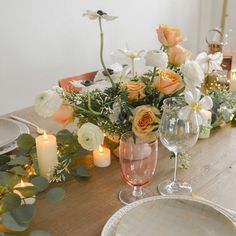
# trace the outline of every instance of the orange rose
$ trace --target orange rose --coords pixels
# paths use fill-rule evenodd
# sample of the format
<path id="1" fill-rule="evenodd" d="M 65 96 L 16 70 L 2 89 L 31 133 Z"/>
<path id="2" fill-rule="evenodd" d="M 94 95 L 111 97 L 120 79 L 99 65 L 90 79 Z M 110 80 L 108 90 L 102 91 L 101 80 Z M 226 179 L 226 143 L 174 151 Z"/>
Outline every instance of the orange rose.
<path id="1" fill-rule="evenodd" d="M 178 29 L 171 26 L 166 25 L 162 24 L 161 24 L 157 30 L 158 39 L 162 45 L 170 47 L 172 47 L 185 40 L 182 36 L 181 38 L 181 31 Z"/>
<path id="2" fill-rule="evenodd" d="M 185 63 L 186 60 L 190 59 L 192 53 L 186 49 L 180 46 L 181 45 L 176 45 L 176 46 L 169 48 L 168 52 L 168 56 L 169 60 L 170 63 L 178 66 Z"/>
<path id="3" fill-rule="evenodd" d="M 127 83 L 128 97 L 129 100 L 132 101 L 141 99 L 145 97 L 144 88 L 145 90 L 145 84 L 142 82 L 138 82 L 132 81 Z"/>
<path id="4" fill-rule="evenodd" d="M 73 108 L 69 105 L 68 104 L 64 104 L 54 113 L 53 117 L 56 121 L 64 125 L 65 126 L 72 122 L 73 122 L 74 118 L 73 112 Z"/>
<path id="5" fill-rule="evenodd" d="M 155 140 L 156 139 L 156 135 L 154 131 L 153 133 L 152 130 L 156 127 L 152 125 L 155 122 L 160 122 L 160 120 L 156 115 L 160 114 L 159 110 L 157 108 L 147 105 L 143 105 L 136 108 L 134 112 L 134 117 L 132 127 L 133 132 L 139 137 L 147 141 L 147 142 L 151 142 Z"/>
<path id="6" fill-rule="evenodd" d="M 164 69 L 166 70 L 161 70 L 158 78 L 154 81 L 153 86 L 155 88 L 159 90 L 162 94 L 169 95 L 173 94 L 179 90 L 183 87 L 183 81 L 181 76 L 175 72 L 169 69 Z"/>

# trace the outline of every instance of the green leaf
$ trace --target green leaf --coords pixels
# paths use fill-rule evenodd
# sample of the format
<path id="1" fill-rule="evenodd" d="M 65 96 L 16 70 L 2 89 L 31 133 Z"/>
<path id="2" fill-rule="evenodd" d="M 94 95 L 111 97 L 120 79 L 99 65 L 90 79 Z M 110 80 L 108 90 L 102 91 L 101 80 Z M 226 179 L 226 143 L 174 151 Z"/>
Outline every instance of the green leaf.
<path id="1" fill-rule="evenodd" d="M 16 221 L 17 222 L 21 224 L 26 224 L 30 222 L 34 215 L 36 210 L 34 206 L 32 205 L 24 204 L 19 207 L 12 210 L 11 213 L 12 216 Z"/>
<path id="2" fill-rule="evenodd" d="M 91 174 L 85 167 L 80 165 L 80 167 L 79 165 L 76 169 L 75 167 L 75 172 L 77 176 L 84 177 L 90 177 L 91 175 Z"/>
<path id="3" fill-rule="evenodd" d="M 17 139 L 17 144 L 20 149 L 31 151 L 30 150 L 34 145 L 35 147 L 35 140 L 31 135 L 27 134 L 21 134 Z"/>
<path id="4" fill-rule="evenodd" d="M 9 230 L 16 231 L 20 232 L 26 230 L 29 226 L 28 224 L 24 223 L 21 224 L 16 221 L 13 217 L 11 213 L 9 211 L 2 214 L 2 222 Z"/>
<path id="5" fill-rule="evenodd" d="M 23 195 L 23 197 L 28 198 L 33 196 L 38 192 L 38 188 L 35 186 L 26 186 L 22 187 L 18 187 L 14 189 L 17 190 Z"/>
<path id="6" fill-rule="evenodd" d="M 14 167 L 9 170 L 10 172 L 15 174 L 18 175 L 23 176 L 27 176 L 28 174 L 28 172 L 20 166 L 15 166 L 17 167 Z"/>
<path id="7" fill-rule="evenodd" d="M 29 236 L 50 236 L 50 233 L 49 233 L 45 231 L 41 231 L 37 230 L 38 231 L 32 231 Z"/>
<path id="8" fill-rule="evenodd" d="M 37 158 L 36 147 L 33 147 L 30 152 L 30 154 L 32 158 L 33 163 L 35 171 L 36 174 L 39 175 L 39 167 Z"/>
<path id="9" fill-rule="evenodd" d="M 10 211 L 15 208 L 19 206 L 20 206 L 21 202 L 21 197 L 20 199 L 19 195 L 12 193 L 8 193 L 6 194 L 5 194 L 3 198 L 0 201 L 0 214 L 5 212 Z"/>
<path id="10" fill-rule="evenodd" d="M 11 173 L 0 171 L 0 185 L 10 188 L 13 188 L 20 180 L 20 178 L 16 175 Z"/>
<path id="11" fill-rule="evenodd" d="M 2 232 L 0 232 L 0 236 L 7 236 Z"/>
<path id="12" fill-rule="evenodd" d="M 106 143 L 109 147 L 112 151 L 113 150 L 115 149 L 119 146 L 119 142 L 114 142 L 110 139 L 106 137 L 108 136 L 105 136 L 104 143 Z"/>
<path id="13" fill-rule="evenodd" d="M 8 164 L 2 164 L 4 165 L 0 165 L 0 171 L 5 171 L 10 169 L 12 167 L 7 165 Z"/>
<path id="14" fill-rule="evenodd" d="M 60 131 L 56 134 L 57 142 L 57 144 L 62 145 L 68 144 L 72 144 L 74 141 L 74 137 L 73 135 L 69 130 L 65 129 Z"/>
<path id="15" fill-rule="evenodd" d="M 26 156 L 16 156 L 15 158 L 8 162 L 8 165 L 25 165 L 30 163 L 30 158 Z"/>
<path id="16" fill-rule="evenodd" d="M 32 178 L 31 182 L 38 188 L 38 192 L 41 192 L 47 189 L 49 184 L 47 179 L 46 178 L 41 176 L 37 176 L 37 177 Z"/>
<path id="17" fill-rule="evenodd" d="M 63 189 L 59 187 L 54 187 L 56 188 L 53 188 L 47 193 L 47 197 L 49 201 L 60 201 L 64 199 L 65 193 L 64 189 Z"/>
<path id="18" fill-rule="evenodd" d="M 0 165 L 3 165 L 10 161 L 10 156 L 6 155 L 0 155 Z"/>

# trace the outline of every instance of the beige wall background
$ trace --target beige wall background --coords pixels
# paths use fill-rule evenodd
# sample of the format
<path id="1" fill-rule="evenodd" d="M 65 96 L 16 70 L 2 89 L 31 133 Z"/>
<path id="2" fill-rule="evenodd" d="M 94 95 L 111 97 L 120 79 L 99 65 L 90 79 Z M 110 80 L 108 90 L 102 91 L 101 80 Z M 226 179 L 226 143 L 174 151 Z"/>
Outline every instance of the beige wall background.
<path id="1" fill-rule="evenodd" d="M 206 47 L 204 38 L 208 28 L 219 26 L 221 7 L 223 0 L 167 0 L 163 1 L 153 0 L 95 0 L 0 0 L 0 87 L 0 115 L 32 105 L 35 97 L 41 91 L 47 89 L 56 84 L 59 79 L 93 70 L 100 68 L 99 59 L 99 34 L 97 22 L 89 20 L 81 15 L 88 9 L 93 10 L 101 9 L 113 15 L 120 16 L 115 22 L 104 22 L 105 40 L 105 59 L 107 66 L 117 60 L 118 56 L 111 56 L 112 52 L 116 55 L 116 48 L 122 48 L 127 43 L 132 49 L 154 49 L 159 48 L 155 30 L 161 23 L 169 24 L 181 28 L 184 36 L 190 39 L 183 45 L 196 53 Z M 229 24 L 233 24 L 232 18 L 228 18 Z"/>

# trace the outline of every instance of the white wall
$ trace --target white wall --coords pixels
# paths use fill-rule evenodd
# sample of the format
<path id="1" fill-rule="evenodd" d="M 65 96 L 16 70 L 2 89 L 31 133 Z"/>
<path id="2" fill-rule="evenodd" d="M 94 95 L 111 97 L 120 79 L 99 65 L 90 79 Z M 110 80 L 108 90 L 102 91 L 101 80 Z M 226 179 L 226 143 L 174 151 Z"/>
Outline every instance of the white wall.
<path id="1" fill-rule="evenodd" d="M 79 74 L 100 68 L 98 57 L 99 43 L 98 25 L 96 21 L 91 21 L 81 15 L 86 11 L 86 9 L 96 10 L 101 9 L 111 14 L 119 16 L 119 19 L 113 22 L 104 22 L 105 40 L 105 59 L 108 65 L 112 63 L 110 53 L 118 48 L 123 47 L 127 42 L 133 49 L 150 49 L 159 48 L 155 30 L 158 25 L 162 23 L 170 24 L 178 27 L 182 29 L 184 35 L 190 40 L 183 45 L 197 53 L 200 43 L 199 38 L 201 33 L 199 24 L 201 5 L 199 0 L 167 0 L 163 1 L 153 0 L 85 0 L 0 0 L 0 83 L 1 87 L 0 94 L 0 114 L 3 114 L 32 105 L 34 98 L 39 92 L 56 84 L 58 80 L 65 77 Z"/>

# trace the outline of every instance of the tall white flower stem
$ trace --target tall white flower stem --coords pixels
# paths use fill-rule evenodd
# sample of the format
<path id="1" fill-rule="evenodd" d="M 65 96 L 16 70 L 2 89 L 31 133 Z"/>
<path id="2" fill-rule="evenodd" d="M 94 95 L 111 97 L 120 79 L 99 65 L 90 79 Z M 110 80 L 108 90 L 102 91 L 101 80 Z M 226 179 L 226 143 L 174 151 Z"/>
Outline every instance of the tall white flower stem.
<path id="1" fill-rule="evenodd" d="M 153 70 L 151 81 L 152 82 L 153 82 L 156 74 L 156 69 L 158 68 L 154 67 Z"/>
<path id="2" fill-rule="evenodd" d="M 97 18 L 99 19 L 100 37 L 100 60 L 104 70 L 110 81 L 113 87 L 115 86 L 115 84 L 110 75 L 110 74 L 107 69 L 104 62 L 103 56 L 104 40 L 104 36 L 102 28 L 102 19 L 101 17 Z"/>
<path id="3" fill-rule="evenodd" d="M 131 58 L 132 68 L 132 80 L 134 80 L 134 73 L 135 75 L 134 66 L 135 61 L 134 63 L 135 58 L 133 57 Z"/>
<path id="4" fill-rule="evenodd" d="M 101 113 L 93 110 L 91 104 L 91 97 L 89 93 L 88 94 L 88 107 L 89 111 L 95 115 L 99 116 L 100 114 L 101 116 Z"/>

